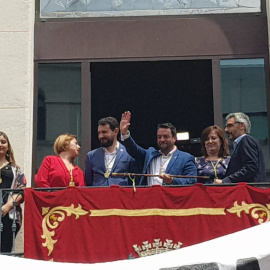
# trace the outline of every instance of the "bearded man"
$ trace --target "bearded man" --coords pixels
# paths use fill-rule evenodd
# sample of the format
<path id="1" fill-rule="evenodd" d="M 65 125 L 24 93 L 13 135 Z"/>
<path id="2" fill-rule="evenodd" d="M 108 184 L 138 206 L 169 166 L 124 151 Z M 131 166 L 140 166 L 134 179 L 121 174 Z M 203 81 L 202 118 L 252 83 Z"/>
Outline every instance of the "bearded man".
<path id="1" fill-rule="evenodd" d="M 117 120 L 113 117 L 107 117 L 99 120 L 98 123 L 98 137 L 100 144 L 100 148 L 88 152 L 86 159 L 85 166 L 85 178 L 87 186 L 103 186 L 118 185 L 125 186 L 133 184 L 131 180 L 128 176 L 118 177 L 112 176 L 112 173 L 139 173 L 139 166 L 137 162 L 128 154 L 125 148 L 122 144 L 118 142 L 117 138 L 119 131 L 119 124 Z"/>

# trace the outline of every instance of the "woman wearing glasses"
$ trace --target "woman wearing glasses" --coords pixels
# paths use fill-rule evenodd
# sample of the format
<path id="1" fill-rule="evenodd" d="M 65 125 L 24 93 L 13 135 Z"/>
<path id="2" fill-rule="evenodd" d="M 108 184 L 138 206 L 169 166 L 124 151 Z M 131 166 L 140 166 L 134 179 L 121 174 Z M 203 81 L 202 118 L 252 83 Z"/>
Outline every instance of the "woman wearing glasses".
<path id="1" fill-rule="evenodd" d="M 202 182 L 208 184 L 213 184 L 214 180 L 218 178 L 220 179 L 224 178 L 229 161 L 230 160 L 229 153 L 228 143 L 226 139 L 223 130 L 218 126 L 214 125 L 208 127 L 203 130 L 201 137 L 201 147 L 202 157 L 196 157 L 195 160 L 196 163 L 198 176 L 207 176 L 210 178 Z M 198 179 L 198 183 L 203 180 Z"/>

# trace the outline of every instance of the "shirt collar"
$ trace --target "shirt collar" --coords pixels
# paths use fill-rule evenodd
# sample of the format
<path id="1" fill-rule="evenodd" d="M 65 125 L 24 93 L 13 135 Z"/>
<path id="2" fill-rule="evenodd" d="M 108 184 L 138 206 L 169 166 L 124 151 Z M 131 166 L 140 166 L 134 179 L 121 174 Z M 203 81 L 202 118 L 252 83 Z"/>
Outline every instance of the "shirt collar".
<path id="1" fill-rule="evenodd" d="M 238 138 L 234 140 L 234 144 L 237 145 L 241 140 L 245 135 L 246 137 L 246 134 L 244 134 L 238 137 Z"/>
<path id="2" fill-rule="evenodd" d="M 177 149 L 177 148 L 175 145 L 174 148 L 169 152 L 167 156 L 168 156 L 172 156 Z M 164 155 L 161 151 L 161 150 L 158 151 L 162 154 L 161 155 L 165 156 L 167 155 Z"/>
<path id="3" fill-rule="evenodd" d="M 117 140 L 117 144 L 113 152 L 109 152 L 104 146 L 103 148 L 104 152 L 106 153 L 104 154 L 112 154 L 116 153 L 119 148 L 119 143 Z"/>

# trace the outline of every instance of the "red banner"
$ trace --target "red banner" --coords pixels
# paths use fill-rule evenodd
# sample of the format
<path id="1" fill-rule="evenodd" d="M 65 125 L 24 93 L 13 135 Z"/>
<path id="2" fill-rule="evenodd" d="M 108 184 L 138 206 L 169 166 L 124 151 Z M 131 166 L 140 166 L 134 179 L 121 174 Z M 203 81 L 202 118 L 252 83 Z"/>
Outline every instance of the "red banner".
<path id="1" fill-rule="evenodd" d="M 104 188 L 68 188 L 64 190 L 49 192 L 35 190 L 31 188 L 25 189 L 25 245 L 24 254 L 26 258 L 67 262 L 96 263 L 145 256 L 188 246 L 248 228 L 270 220 L 270 215 L 268 205 L 270 201 L 270 189 L 260 189 L 241 183 L 235 186 L 227 186 L 219 187 L 197 184 L 193 186 L 175 188 L 156 186 L 134 189 L 115 186 Z"/>

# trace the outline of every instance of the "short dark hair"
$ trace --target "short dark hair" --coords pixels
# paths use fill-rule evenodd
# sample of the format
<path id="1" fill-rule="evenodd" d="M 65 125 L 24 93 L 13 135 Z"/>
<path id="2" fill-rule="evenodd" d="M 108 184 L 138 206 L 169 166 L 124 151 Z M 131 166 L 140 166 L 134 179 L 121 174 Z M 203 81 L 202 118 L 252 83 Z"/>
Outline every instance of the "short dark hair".
<path id="1" fill-rule="evenodd" d="M 105 117 L 107 118 L 102 118 L 98 121 L 98 125 L 100 126 L 104 126 L 108 124 L 109 125 L 111 130 L 115 130 L 115 128 L 118 128 L 119 130 L 119 124 L 117 120 L 113 117 Z"/>
<path id="2" fill-rule="evenodd" d="M 170 123 L 161 123 L 163 124 L 158 124 L 157 129 L 157 130 L 161 128 L 168 129 L 170 129 L 173 137 L 176 137 L 177 133 L 175 126 Z"/>

